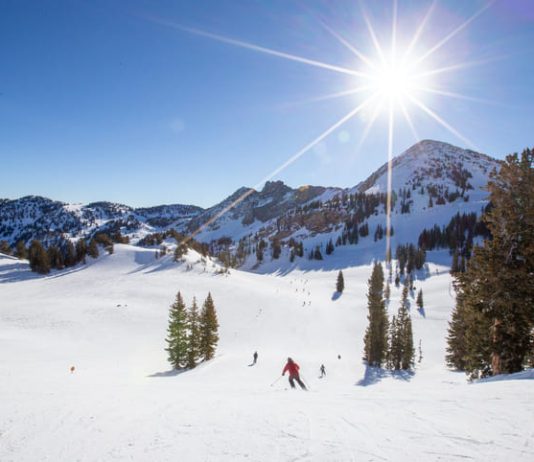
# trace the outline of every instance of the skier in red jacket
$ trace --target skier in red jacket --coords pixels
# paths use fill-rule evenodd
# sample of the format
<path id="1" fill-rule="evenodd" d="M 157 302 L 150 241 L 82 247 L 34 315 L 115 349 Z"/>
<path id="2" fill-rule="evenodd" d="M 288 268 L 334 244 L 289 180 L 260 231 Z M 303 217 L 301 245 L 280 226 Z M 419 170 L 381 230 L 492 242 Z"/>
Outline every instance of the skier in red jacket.
<path id="1" fill-rule="evenodd" d="M 299 374 L 299 367 L 297 363 L 296 363 L 289 357 L 281 375 L 284 376 L 286 372 L 289 372 L 289 381 L 291 388 L 295 388 L 294 380 L 298 383 L 303 390 L 306 390 L 306 386 L 304 384 L 301 380 Z"/>

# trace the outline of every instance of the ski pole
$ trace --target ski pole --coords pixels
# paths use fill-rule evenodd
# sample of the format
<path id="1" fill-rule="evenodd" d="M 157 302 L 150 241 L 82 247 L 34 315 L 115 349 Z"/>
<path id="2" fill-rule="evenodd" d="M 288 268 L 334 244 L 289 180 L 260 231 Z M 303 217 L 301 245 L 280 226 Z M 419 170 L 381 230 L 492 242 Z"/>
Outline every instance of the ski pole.
<path id="1" fill-rule="evenodd" d="M 281 376 L 279 376 L 270 386 L 272 387 L 273 386 L 283 377 Z"/>

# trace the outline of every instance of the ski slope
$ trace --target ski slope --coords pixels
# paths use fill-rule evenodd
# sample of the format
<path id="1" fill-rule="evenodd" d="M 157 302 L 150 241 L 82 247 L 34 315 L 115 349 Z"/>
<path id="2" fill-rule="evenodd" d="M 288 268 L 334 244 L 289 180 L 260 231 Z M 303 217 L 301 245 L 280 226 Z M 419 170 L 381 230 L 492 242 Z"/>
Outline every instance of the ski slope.
<path id="1" fill-rule="evenodd" d="M 534 397 L 531 371 L 497 380 L 468 384 L 464 375 L 446 370 L 444 363 L 446 327 L 454 301 L 448 268 L 430 263 L 415 285 L 424 291 L 425 317 L 411 308 L 415 345 L 421 340 L 423 357 L 413 375 L 367 372 L 361 361 L 364 331 L 367 324 L 366 284 L 370 274 L 370 265 L 344 269 L 346 291 L 339 298 L 333 297 L 337 270 L 288 271 L 263 275 L 232 270 L 229 275 L 217 274 L 218 266 L 191 251 L 181 265 L 167 257 L 156 260 L 152 250 L 117 244 L 114 253 L 70 270 L 55 272 L 44 278 L 29 272 L 26 264 L 0 255 L 0 461 L 292 461 L 452 461 L 457 460 L 534 461 Z M 194 295 L 201 303 L 211 290 L 219 316 L 220 342 L 215 359 L 189 372 L 178 374 L 170 370 L 164 349 L 169 306 L 180 289 L 188 305 Z M 277 381 L 288 355 L 298 362 L 310 392 L 288 389 L 287 376 Z M 390 313 L 396 313 L 401 291 L 393 286 Z M 326 365 L 327 378 L 318 379 L 320 364 Z M 249 368 L 254 350 L 259 352 L 258 364 Z"/>

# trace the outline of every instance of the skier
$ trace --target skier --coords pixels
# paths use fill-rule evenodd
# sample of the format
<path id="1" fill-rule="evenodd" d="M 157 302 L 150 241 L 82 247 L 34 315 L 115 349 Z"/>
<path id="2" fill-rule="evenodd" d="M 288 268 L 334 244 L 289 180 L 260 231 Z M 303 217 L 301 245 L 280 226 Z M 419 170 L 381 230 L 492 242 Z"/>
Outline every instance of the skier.
<path id="1" fill-rule="evenodd" d="M 258 355 L 257 351 L 255 351 L 253 355 L 253 363 L 251 364 L 255 365 L 257 361 Z"/>
<path id="2" fill-rule="evenodd" d="M 303 390 L 307 389 L 303 382 L 301 380 L 299 374 L 299 367 L 297 363 L 296 363 L 289 357 L 281 375 L 284 376 L 286 372 L 289 372 L 289 381 L 291 388 L 295 388 L 294 380 L 296 381 Z"/>
<path id="3" fill-rule="evenodd" d="M 320 367 L 320 371 L 321 375 L 320 378 L 321 378 L 325 376 L 326 376 L 326 372 L 324 364 L 323 363 Z"/>

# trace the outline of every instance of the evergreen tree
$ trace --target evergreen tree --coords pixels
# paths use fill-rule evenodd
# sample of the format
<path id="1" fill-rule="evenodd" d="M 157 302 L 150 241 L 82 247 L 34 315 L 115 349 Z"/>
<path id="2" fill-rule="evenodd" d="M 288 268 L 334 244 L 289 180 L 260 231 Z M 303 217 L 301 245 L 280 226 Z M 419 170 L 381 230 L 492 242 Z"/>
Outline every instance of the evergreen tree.
<path id="1" fill-rule="evenodd" d="M 168 359 L 174 369 L 178 369 L 186 367 L 188 359 L 188 336 L 187 313 L 185 305 L 180 292 L 178 292 L 174 304 L 170 306 L 169 322 L 166 341 L 169 346 L 165 349 L 168 354 Z"/>
<path id="2" fill-rule="evenodd" d="M 88 251 L 87 252 L 89 256 L 95 259 L 98 258 L 99 254 L 98 244 L 97 243 L 95 239 L 91 239 L 90 243 L 88 247 Z"/>
<path id="3" fill-rule="evenodd" d="M 26 249 L 24 241 L 20 240 L 21 241 L 18 241 L 16 245 L 15 256 L 20 259 L 26 259 L 27 257 L 27 249 Z"/>
<path id="4" fill-rule="evenodd" d="M 313 259 L 319 260 L 323 260 L 323 257 L 319 246 L 316 246 L 316 247 L 313 253 Z"/>
<path id="5" fill-rule="evenodd" d="M 64 262 L 66 267 L 74 266 L 77 262 L 77 258 L 76 251 L 74 245 L 70 239 L 69 238 L 66 242 L 64 252 Z"/>
<path id="6" fill-rule="evenodd" d="M 400 370 L 401 366 L 402 358 L 402 342 L 399 333 L 398 323 L 396 318 L 397 317 L 393 316 L 389 328 L 389 336 L 387 358 L 387 365 L 388 369 L 396 370 Z"/>
<path id="7" fill-rule="evenodd" d="M 194 296 L 191 307 L 187 315 L 187 325 L 188 329 L 187 344 L 187 368 L 191 369 L 196 367 L 197 363 L 200 358 L 200 341 L 201 337 L 200 330 L 200 321 L 196 299 Z"/>
<path id="8" fill-rule="evenodd" d="M 414 364 L 415 348 L 414 350 L 413 335 L 411 317 L 408 311 L 406 311 L 406 316 L 401 325 L 402 327 L 402 344 L 403 352 L 401 366 L 402 370 L 408 370 L 412 368 Z"/>
<path id="9" fill-rule="evenodd" d="M 0 240 L 0 253 L 2 253 L 6 255 L 11 255 L 11 248 L 9 244 L 6 240 L 2 240 L 1 242 Z"/>
<path id="10" fill-rule="evenodd" d="M 340 270 L 337 277 L 336 287 L 336 291 L 341 294 L 343 292 L 344 288 L 344 279 L 342 271 Z"/>
<path id="11" fill-rule="evenodd" d="M 418 292 L 416 300 L 416 304 L 421 312 L 422 309 L 423 310 L 424 305 L 423 300 L 423 292 L 421 288 Z"/>
<path id="12" fill-rule="evenodd" d="M 212 359 L 215 353 L 217 345 L 219 339 L 218 334 L 218 328 L 219 326 L 216 312 L 213 300 L 210 293 L 209 293 L 203 305 L 200 317 L 200 354 L 203 360 L 206 361 Z"/>
<path id="13" fill-rule="evenodd" d="M 400 368 L 404 370 L 412 369 L 414 359 L 414 353 L 413 336 L 411 319 L 409 311 L 408 288 L 405 284 L 403 288 L 401 299 L 401 303 L 397 315 L 397 333 L 400 350 Z"/>
<path id="14" fill-rule="evenodd" d="M 28 251 L 30 267 L 32 271 L 37 272 L 41 274 L 46 274 L 50 272 L 50 265 L 47 252 L 46 252 L 39 240 L 33 240 L 30 245 L 29 252 Z"/>
<path id="15" fill-rule="evenodd" d="M 382 265 L 379 263 L 375 263 L 373 269 L 372 274 L 368 282 L 368 308 L 369 312 L 368 316 L 369 324 L 366 330 L 364 341 L 364 358 L 369 366 L 377 367 L 381 367 L 386 359 L 388 344 L 388 319 L 383 296 L 384 276 Z"/>
<path id="16" fill-rule="evenodd" d="M 518 372 L 525 366 L 533 339 L 534 311 L 534 173 L 533 165 L 534 151 L 527 149 L 520 158 L 516 155 L 508 156 L 498 173 L 493 173 L 489 186 L 491 206 L 483 217 L 492 238 L 485 241 L 481 247 L 475 248 L 465 273 L 457 275 L 459 302 L 463 306 L 457 306 L 457 314 L 466 325 L 465 335 L 466 343 L 465 363 L 459 363 L 473 377 Z M 456 339 L 458 332 L 451 327 L 449 334 L 449 355 L 452 359 L 450 363 L 456 365 L 461 349 Z"/>
<path id="17" fill-rule="evenodd" d="M 325 250 L 325 251 L 327 255 L 331 255 L 334 251 L 335 248 L 333 242 L 331 238 L 327 243 Z"/>
<path id="18" fill-rule="evenodd" d="M 53 245 L 47 249 L 47 251 L 48 259 L 51 267 L 60 270 L 64 268 L 64 264 L 63 255 L 59 248 L 57 246 Z"/>
<path id="19" fill-rule="evenodd" d="M 493 173 L 491 180 L 488 184 L 491 206 L 484 214 L 483 219 L 492 237 L 475 249 L 464 274 L 457 274 L 457 306 L 449 329 L 448 348 L 448 361 L 451 366 L 463 368 L 473 377 L 518 372 L 528 363 L 528 356 L 533 340 L 534 314 L 534 214 L 534 151 L 526 149 L 520 157 L 516 154 L 507 157 L 498 173 Z"/>
<path id="20" fill-rule="evenodd" d="M 277 259 L 280 257 L 281 251 L 281 245 L 279 239 L 276 238 L 272 241 L 271 245 L 272 249 L 272 257 L 273 259 Z"/>
<path id="21" fill-rule="evenodd" d="M 80 238 L 76 243 L 76 261 L 79 262 L 84 262 L 85 264 L 85 260 L 87 252 L 87 246 L 86 241 L 82 238 Z"/>

